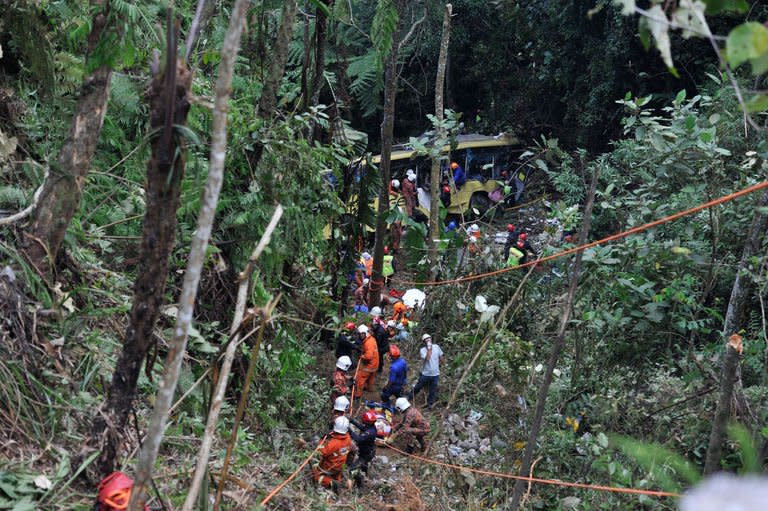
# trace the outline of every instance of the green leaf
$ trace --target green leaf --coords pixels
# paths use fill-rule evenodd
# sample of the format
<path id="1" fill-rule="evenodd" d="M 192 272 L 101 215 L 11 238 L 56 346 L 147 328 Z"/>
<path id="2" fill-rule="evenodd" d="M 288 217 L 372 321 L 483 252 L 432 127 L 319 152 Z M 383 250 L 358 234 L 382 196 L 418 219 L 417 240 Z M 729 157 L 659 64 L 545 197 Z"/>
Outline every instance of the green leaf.
<path id="1" fill-rule="evenodd" d="M 631 438 L 616 436 L 611 436 L 611 442 L 627 455 L 635 460 L 648 471 L 654 474 L 662 487 L 670 491 L 680 491 L 680 484 L 670 476 L 670 472 L 690 484 L 694 484 L 699 481 L 701 477 L 696 467 L 680 455 L 660 445 L 640 442 Z"/>
<path id="2" fill-rule="evenodd" d="M 702 0 L 706 6 L 706 14 L 714 14 L 725 11 L 747 12 L 749 6 L 746 0 Z"/>
<path id="3" fill-rule="evenodd" d="M 761 463 L 759 457 L 759 451 L 749 431 L 742 425 L 738 423 L 733 423 L 728 428 L 728 434 L 735 442 L 739 444 L 739 451 L 742 461 L 742 473 L 761 473 Z"/>
<path id="4" fill-rule="evenodd" d="M 668 31 L 669 25 L 669 21 L 664 11 L 660 5 L 654 5 L 648 12 L 648 25 L 656 43 L 656 46 L 660 53 L 662 58 L 668 69 L 674 76 L 679 77 L 678 73 L 674 66 L 671 53 L 671 41 Z"/>
<path id="5" fill-rule="evenodd" d="M 753 113 L 765 111 L 768 107 L 768 94 L 757 94 L 746 101 L 745 106 L 748 112 Z"/>
<path id="6" fill-rule="evenodd" d="M 613 0 L 613 4 L 622 7 L 621 14 L 626 16 L 631 15 L 635 12 L 635 0 Z"/>
<path id="7" fill-rule="evenodd" d="M 651 33 L 647 17 L 641 16 L 638 23 L 638 34 L 642 45 L 647 52 L 650 48 L 651 44 Z"/>
<path id="8" fill-rule="evenodd" d="M 768 72 L 768 52 L 767 52 L 756 58 L 751 59 L 750 63 L 752 67 L 752 75 L 759 75 Z"/>
<path id="9" fill-rule="evenodd" d="M 768 52 L 768 29 L 760 23 L 754 22 L 748 22 L 740 25 L 735 28 L 729 33 L 726 43 L 726 55 L 728 61 L 734 68 L 749 60 L 760 58 L 764 53 Z"/>

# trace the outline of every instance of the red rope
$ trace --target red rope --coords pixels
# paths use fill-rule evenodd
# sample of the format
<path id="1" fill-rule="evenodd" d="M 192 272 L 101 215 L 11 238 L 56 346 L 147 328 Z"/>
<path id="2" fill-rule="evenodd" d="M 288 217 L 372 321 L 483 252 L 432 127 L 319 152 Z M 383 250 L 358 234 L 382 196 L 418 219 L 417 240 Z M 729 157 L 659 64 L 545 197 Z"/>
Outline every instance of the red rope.
<path id="1" fill-rule="evenodd" d="M 596 241 L 591 242 L 519 265 L 481 274 L 474 275 L 448 280 L 419 282 L 403 280 L 397 280 L 397 283 L 412 286 L 434 286 L 459 283 L 478 280 L 542 263 L 579 252 L 602 244 L 629 236 L 678 219 L 755 192 L 763 189 L 768 188 L 768 181 L 762 182 L 703 204 L 633 228 L 617 233 Z"/>
<path id="2" fill-rule="evenodd" d="M 661 497 L 680 497 L 678 493 L 655 490 L 647 490 L 631 488 L 626 488 L 564 481 L 522 476 L 492 471 L 477 469 L 469 467 L 447 463 L 416 455 L 403 451 L 387 443 L 389 448 L 397 452 L 420 461 L 457 470 L 467 471 L 483 475 L 526 481 L 534 483 L 546 484 L 558 486 L 588 489 L 599 491 L 628 494 L 643 495 Z"/>

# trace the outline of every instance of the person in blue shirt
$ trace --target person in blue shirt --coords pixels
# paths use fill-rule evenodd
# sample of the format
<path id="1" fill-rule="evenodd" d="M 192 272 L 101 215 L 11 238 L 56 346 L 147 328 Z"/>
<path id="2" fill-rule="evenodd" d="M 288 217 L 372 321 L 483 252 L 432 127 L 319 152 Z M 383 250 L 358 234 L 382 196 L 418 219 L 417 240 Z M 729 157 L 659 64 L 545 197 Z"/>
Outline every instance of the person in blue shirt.
<path id="1" fill-rule="evenodd" d="M 453 171 L 453 178 L 455 185 L 457 189 L 461 188 L 466 182 L 466 175 L 462 167 L 456 162 L 451 162 L 451 168 Z"/>
<path id="2" fill-rule="evenodd" d="M 390 345 L 389 351 L 391 359 L 389 378 L 387 383 L 382 390 L 381 395 L 381 399 L 383 403 L 388 404 L 391 396 L 399 397 L 403 394 L 403 389 L 406 383 L 408 366 L 405 360 L 401 358 L 399 348 L 395 345 Z"/>

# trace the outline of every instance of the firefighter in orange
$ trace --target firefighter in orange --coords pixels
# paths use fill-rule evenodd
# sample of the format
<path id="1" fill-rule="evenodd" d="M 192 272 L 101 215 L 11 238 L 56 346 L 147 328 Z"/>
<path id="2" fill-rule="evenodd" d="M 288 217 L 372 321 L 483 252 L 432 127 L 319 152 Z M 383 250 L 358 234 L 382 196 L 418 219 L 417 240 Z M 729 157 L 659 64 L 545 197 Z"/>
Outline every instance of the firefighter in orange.
<path id="1" fill-rule="evenodd" d="M 337 417 L 334 422 L 333 430 L 328 441 L 320 450 L 321 458 L 318 464 L 312 467 L 313 478 L 321 485 L 337 491 L 344 485 L 351 488 L 351 481 L 347 480 L 345 485 L 343 472 L 348 456 L 358 451 L 349 434 L 349 419 L 345 417 Z"/>
<path id="2" fill-rule="evenodd" d="M 408 324 L 408 307 L 401 301 L 399 301 L 394 304 L 393 309 L 393 315 L 391 319 L 397 323 Z"/>
<path id="3" fill-rule="evenodd" d="M 361 397 L 364 390 L 372 390 L 375 378 L 379 365 L 379 354 L 376 339 L 371 333 L 366 325 L 360 325 L 358 328 L 358 334 L 363 339 L 362 344 L 362 353 L 360 357 L 361 363 L 355 383 L 354 393 L 354 397 Z"/>
<path id="4" fill-rule="evenodd" d="M 481 252 L 480 242 L 481 236 L 481 232 L 479 227 L 477 224 L 473 224 L 467 229 L 468 239 L 468 246 L 470 254 L 476 255 Z"/>

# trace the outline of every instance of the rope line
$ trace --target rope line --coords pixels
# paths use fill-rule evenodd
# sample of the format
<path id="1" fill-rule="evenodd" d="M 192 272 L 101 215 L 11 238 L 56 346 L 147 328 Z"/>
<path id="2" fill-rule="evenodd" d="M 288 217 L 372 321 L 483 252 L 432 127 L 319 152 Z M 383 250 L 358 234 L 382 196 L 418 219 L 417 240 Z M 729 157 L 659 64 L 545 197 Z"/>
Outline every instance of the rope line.
<path id="1" fill-rule="evenodd" d="M 655 490 L 647 490 L 632 488 L 627 488 L 601 485 L 571 482 L 533 477 L 528 477 L 493 471 L 477 469 L 470 467 L 443 462 L 406 452 L 388 444 L 387 446 L 394 451 L 404 455 L 430 464 L 442 466 L 456 470 L 468 471 L 482 475 L 525 481 L 532 483 L 537 483 L 558 486 L 578 488 L 617 493 L 663 497 L 680 497 L 678 493 Z"/>
<path id="2" fill-rule="evenodd" d="M 441 281 L 426 281 L 422 282 L 403 280 L 392 277 L 397 283 L 412 286 L 435 286 L 467 282 L 482 279 L 546 262 L 586 250 L 590 248 L 635 234 L 649 229 L 733 200 L 740 197 L 768 188 L 768 180 L 699 205 L 662 218 L 606 237 L 596 241 L 591 242 L 522 264 L 485 273 Z"/>
<path id="3" fill-rule="evenodd" d="M 320 448 L 329 435 L 325 435 L 309 455 L 297 469 L 286 479 L 276 487 L 261 501 L 260 506 L 264 506 L 276 495 L 291 481 L 297 476 L 310 461 L 315 454 Z"/>

